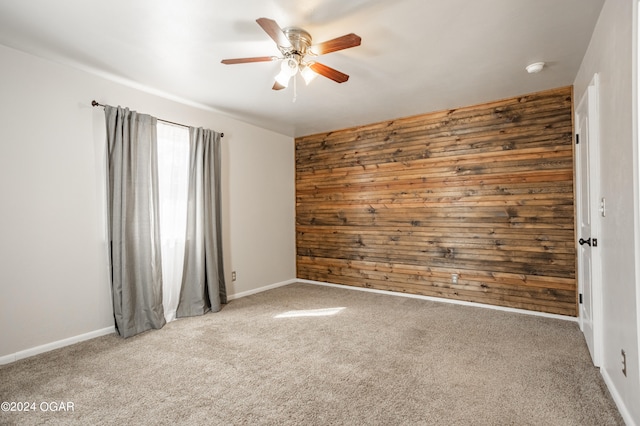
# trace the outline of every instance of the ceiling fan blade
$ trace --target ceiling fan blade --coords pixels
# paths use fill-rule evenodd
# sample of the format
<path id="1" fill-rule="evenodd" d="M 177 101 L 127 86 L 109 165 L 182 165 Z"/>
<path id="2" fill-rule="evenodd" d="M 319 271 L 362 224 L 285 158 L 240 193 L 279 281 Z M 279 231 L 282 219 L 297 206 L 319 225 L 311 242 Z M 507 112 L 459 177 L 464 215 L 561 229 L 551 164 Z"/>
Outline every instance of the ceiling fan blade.
<path id="1" fill-rule="evenodd" d="M 310 50 L 313 54 L 317 55 L 321 55 L 345 49 L 358 46 L 361 44 L 361 37 L 353 33 L 352 33 L 330 40 L 311 46 Z"/>
<path id="2" fill-rule="evenodd" d="M 237 64 L 257 62 L 262 62 L 273 61 L 278 59 L 278 57 L 272 56 L 265 56 L 261 57 L 250 57 L 244 58 L 226 59 L 222 60 L 221 63 L 226 64 Z"/>
<path id="3" fill-rule="evenodd" d="M 272 89 L 275 90 L 281 90 L 286 88 L 285 86 L 281 84 L 276 81 L 273 86 Z"/>
<path id="4" fill-rule="evenodd" d="M 338 83 L 342 83 L 347 81 L 350 77 L 348 75 L 336 70 L 332 68 L 317 62 L 313 62 L 308 65 L 313 71 Z"/>
<path id="5" fill-rule="evenodd" d="M 267 18 L 260 18 L 255 21 L 263 28 L 263 29 L 276 43 L 279 46 L 287 48 L 292 47 L 290 42 L 278 24 L 274 20 Z"/>

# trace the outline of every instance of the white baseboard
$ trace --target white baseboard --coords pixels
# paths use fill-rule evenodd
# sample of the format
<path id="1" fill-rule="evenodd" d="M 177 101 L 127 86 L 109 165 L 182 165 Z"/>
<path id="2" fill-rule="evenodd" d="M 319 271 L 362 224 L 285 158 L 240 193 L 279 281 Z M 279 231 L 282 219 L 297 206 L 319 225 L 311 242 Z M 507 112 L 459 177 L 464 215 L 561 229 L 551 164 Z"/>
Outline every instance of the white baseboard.
<path id="1" fill-rule="evenodd" d="M 363 287 L 352 286 L 301 279 L 297 279 L 296 282 L 334 287 L 353 290 L 370 292 L 394 296 L 413 298 L 438 302 L 462 305 L 510 312 L 557 319 L 578 323 L 578 318 L 574 317 L 556 314 L 533 311 L 522 309 L 512 308 L 465 301 L 413 294 L 374 289 Z"/>
<path id="2" fill-rule="evenodd" d="M 611 396 L 615 403 L 624 421 L 627 426 L 637 426 L 637 423 L 635 422 L 624 401 L 613 382 L 610 376 L 606 370 L 601 367 L 600 370 L 601 376 L 602 376 Z"/>
<path id="3" fill-rule="evenodd" d="M 310 284 L 327 286 L 359 291 L 364 291 L 394 296 L 414 298 L 425 300 L 484 308 L 531 315 L 559 319 L 576 322 L 579 320 L 575 317 L 524 310 L 464 301 L 403 293 L 359 287 L 294 278 L 243 292 L 232 294 L 227 297 L 229 301 L 295 283 L 297 282 Z M 11 363 L 21 359 L 29 357 L 80 342 L 116 332 L 113 326 L 43 345 L 0 357 L 0 365 Z"/>
<path id="4" fill-rule="evenodd" d="M 116 332 L 114 326 L 98 330 L 91 332 L 31 348 L 11 354 L 0 357 L 0 365 L 8 364 L 19 360 L 77 343 L 83 341 L 109 334 Z M 296 278 L 285 281 L 276 283 L 236 294 L 228 295 L 228 301 L 236 299 L 265 291 L 297 282 Z"/>
<path id="5" fill-rule="evenodd" d="M 110 334 L 115 333 L 115 326 L 105 328 L 101 329 L 57 341 L 35 347 L 0 357 L 0 365 L 8 364 L 16 361 L 53 350 L 98 337 Z"/>
<path id="6" fill-rule="evenodd" d="M 299 280 L 295 279 L 288 280 L 272 284 L 254 289 L 238 293 L 232 294 L 227 296 L 227 300 L 229 301 L 243 297 L 244 297 L 280 287 L 299 282 Z"/>

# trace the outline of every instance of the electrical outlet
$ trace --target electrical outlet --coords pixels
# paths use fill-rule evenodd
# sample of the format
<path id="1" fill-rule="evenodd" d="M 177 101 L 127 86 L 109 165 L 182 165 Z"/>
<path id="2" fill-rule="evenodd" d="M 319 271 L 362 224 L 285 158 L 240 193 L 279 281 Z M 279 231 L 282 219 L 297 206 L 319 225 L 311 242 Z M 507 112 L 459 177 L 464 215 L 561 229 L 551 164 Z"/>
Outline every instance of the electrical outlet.
<path id="1" fill-rule="evenodd" d="M 627 376 L 626 359 L 626 354 L 624 350 L 622 348 L 621 352 L 622 370 L 622 372 L 625 377 Z"/>
<path id="2" fill-rule="evenodd" d="M 451 275 L 451 280 L 452 284 L 457 284 L 458 282 L 458 274 L 454 274 L 456 273 L 452 274 Z"/>
<path id="3" fill-rule="evenodd" d="M 236 281 L 237 276 L 236 271 L 232 271 L 232 281 Z"/>

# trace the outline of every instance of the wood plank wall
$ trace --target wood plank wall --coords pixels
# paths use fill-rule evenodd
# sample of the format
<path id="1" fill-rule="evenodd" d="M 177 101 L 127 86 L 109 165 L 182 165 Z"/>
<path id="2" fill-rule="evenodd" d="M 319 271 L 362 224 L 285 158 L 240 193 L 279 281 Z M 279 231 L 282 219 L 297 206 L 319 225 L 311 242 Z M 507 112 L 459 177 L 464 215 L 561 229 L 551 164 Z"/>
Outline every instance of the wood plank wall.
<path id="1" fill-rule="evenodd" d="M 305 279 L 469 301 L 573 316 L 577 315 L 576 264 L 574 220 L 572 87 L 565 87 L 489 103 L 383 122 L 344 130 L 296 138 L 297 277 Z M 458 274 L 457 284 L 453 282 L 452 274 Z"/>

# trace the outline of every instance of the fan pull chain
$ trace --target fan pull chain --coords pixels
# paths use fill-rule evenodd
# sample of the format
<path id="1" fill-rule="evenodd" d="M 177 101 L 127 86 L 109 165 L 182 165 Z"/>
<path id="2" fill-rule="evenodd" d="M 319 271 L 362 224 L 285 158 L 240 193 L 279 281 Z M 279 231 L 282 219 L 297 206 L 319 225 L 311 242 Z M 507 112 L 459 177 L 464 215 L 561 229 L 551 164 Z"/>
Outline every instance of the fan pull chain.
<path id="1" fill-rule="evenodd" d="M 295 103 L 297 98 L 297 74 L 293 76 L 293 98 L 292 103 Z"/>

